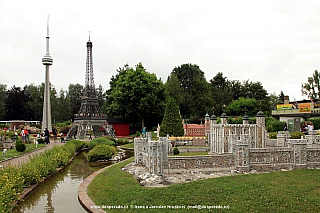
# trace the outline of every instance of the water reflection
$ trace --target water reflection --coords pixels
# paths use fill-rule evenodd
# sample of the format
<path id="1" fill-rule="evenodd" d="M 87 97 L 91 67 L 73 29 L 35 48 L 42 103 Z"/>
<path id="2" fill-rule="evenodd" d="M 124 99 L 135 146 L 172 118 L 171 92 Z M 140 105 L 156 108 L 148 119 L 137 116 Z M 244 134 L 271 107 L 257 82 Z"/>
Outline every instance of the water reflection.
<path id="1" fill-rule="evenodd" d="M 78 195 L 78 188 L 81 182 L 87 177 L 94 172 L 101 168 L 111 164 L 111 162 L 103 163 L 105 164 L 88 163 L 86 159 L 87 152 L 80 152 L 75 158 L 71 164 L 67 166 L 64 170 L 50 178 L 41 184 L 24 199 L 14 210 L 14 212 L 41 212 L 41 213 L 45 212 L 49 213 L 54 212 L 86 212 L 82 207 L 79 202 L 77 197 Z M 128 155 L 126 157 L 132 156 L 132 152 L 128 153 L 127 151 Z"/>

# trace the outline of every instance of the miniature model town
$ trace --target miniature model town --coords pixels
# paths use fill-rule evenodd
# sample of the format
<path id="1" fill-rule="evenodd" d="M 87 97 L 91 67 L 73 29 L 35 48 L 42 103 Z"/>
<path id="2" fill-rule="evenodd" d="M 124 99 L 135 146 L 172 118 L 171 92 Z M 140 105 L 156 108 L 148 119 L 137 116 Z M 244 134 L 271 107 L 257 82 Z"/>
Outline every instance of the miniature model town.
<path id="1" fill-rule="evenodd" d="M 161 137 L 157 140 L 151 140 L 151 133 L 147 132 L 145 136 L 134 139 L 134 146 L 135 158 L 134 162 L 123 168 L 135 176 L 142 186 L 165 186 L 170 184 L 223 176 L 229 175 L 240 174 L 275 171 L 279 170 L 286 171 L 296 169 L 309 168 L 311 169 L 320 168 L 320 135 L 316 135 L 316 131 L 312 131 L 302 139 L 290 139 L 290 135 L 288 131 L 278 132 L 277 139 L 270 139 L 266 131 L 264 114 L 261 111 L 256 114 L 256 124 L 249 124 L 249 117 L 243 116 L 243 124 L 228 124 L 225 112 L 220 117 L 222 122 L 217 125 L 217 119 L 215 115 L 210 116 L 206 115 L 204 127 L 207 140 L 202 149 L 207 150 L 209 155 L 193 156 L 169 156 L 173 151 L 174 146 L 183 144 L 185 149 L 192 149 L 193 143 L 203 143 L 202 137 L 194 140 L 189 137 L 169 138 L 171 137 Z M 201 149 L 198 145 L 195 149 Z"/>

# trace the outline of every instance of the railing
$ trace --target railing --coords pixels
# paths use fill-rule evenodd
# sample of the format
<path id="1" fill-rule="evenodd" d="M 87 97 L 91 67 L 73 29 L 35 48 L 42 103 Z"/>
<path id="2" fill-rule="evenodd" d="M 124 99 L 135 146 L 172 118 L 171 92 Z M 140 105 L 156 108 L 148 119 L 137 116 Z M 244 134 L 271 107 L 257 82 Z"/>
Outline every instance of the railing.
<path id="1" fill-rule="evenodd" d="M 85 114 L 82 113 L 78 114 L 74 114 L 74 118 L 106 118 L 106 114 L 91 113 L 87 113 Z"/>

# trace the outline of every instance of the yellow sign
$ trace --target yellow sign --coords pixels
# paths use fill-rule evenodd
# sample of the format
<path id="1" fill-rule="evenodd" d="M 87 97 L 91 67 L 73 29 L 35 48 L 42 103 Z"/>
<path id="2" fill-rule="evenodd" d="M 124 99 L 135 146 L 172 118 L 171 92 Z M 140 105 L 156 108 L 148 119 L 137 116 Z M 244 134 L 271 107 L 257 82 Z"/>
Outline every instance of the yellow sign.
<path id="1" fill-rule="evenodd" d="M 311 103 L 300 103 L 299 106 L 299 112 L 302 113 L 311 113 Z"/>
<path id="2" fill-rule="evenodd" d="M 280 104 L 278 105 L 277 106 L 277 110 L 283 110 L 288 109 L 292 109 L 292 104 Z"/>

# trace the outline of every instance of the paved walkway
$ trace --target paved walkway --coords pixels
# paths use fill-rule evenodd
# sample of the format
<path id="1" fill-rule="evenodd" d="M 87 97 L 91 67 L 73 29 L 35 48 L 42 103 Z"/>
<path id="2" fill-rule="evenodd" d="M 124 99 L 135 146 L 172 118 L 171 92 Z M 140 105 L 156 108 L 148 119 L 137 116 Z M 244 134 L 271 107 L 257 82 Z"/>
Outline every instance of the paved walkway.
<path id="1" fill-rule="evenodd" d="M 29 161 L 32 157 L 39 154 L 56 146 L 64 145 L 66 143 L 54 142 L 56 143 L 52 142 L 50 144 L 44 147 L 33 151 L 25 154 L 18 157 L 16 157 L 3 161 L 0 162 L 0 167 L 5 167 L 10 165 L 14 166 L 18 166 Z"/>

